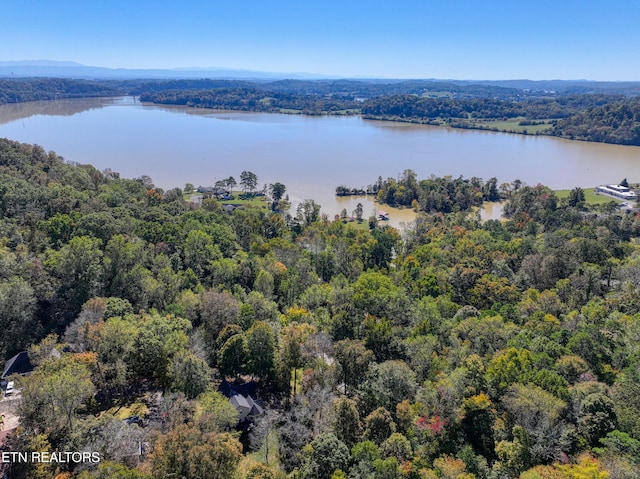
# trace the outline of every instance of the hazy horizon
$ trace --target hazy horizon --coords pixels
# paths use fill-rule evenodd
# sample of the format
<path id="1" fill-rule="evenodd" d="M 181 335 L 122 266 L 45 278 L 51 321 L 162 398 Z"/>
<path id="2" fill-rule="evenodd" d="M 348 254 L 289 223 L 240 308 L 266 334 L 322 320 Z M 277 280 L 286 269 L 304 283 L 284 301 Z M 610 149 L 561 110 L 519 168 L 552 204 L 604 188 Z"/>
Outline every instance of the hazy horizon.
<path id="1" fill-rule="evenodd" d="M 272 2 L 172 2 L 167 0 L 127 2 L 120 0 L 101 2 L 27 0 L 2 6 L 6 21 L 0 33 L 0 43 L 13 46 L 0 52 L 0 60 L 47 59 L 115 69 L 223 69 L 300 74 L 338 78 L 453 79 L 501 80 L 514 79 L 543 80 L 640 81 L 640 65 L 636 60 L 640 39 L 636 26 L 640 13 L 640 2 L 625 0 L 605 4 L 595 0 L 540 1 L 533 5 L 503 0 L 444 2 L 401 0 L 391 5 L 386 2 L 355 0 L 346 3 L 333 0 L 317 3 L 276 0 Z"/>
<path id="2" fill-rule="evenodd" d="M 539 79 L 507 77 L 494 79 L 482 78 L 456 78 L 410 77 L 404 78 L 388 76 L 351 75 L 353 76 L 325 75 L 317 72 L 287 71 L 273 71 L 232 68 L 222 65 L 156 68 L 122 67 L 107 67 L 99 65 L 88 65 L 72 61 L 39 59 L 32 60 L 0 60 L 0 69 L 14 68 L 40 68 L 44 69 L 51 68 L 63 70 L 67 68 L 90 69 L 118 72 L 146 72 L 150 75 L 154 72 L 174 72 L 171 78 L 180 78 L 179 73 L 184 72 L 195 73 L 200 71 L 204 73 L 211 72 L 229 72 L 229 78 L 236 78 L 234 74 L 239 73 L 238 79 L 283 79 L 330 80 L 340 79 L 349 80 L 401 81 L 408 80 L 444 82 L 450 81 L 471 82 L 577 82 L 631 83 L 640 82 L 640 80 L 594 80 L 590 78 L 545 78 Z M 145 78 L 153 78 L 151 75 Z"/>

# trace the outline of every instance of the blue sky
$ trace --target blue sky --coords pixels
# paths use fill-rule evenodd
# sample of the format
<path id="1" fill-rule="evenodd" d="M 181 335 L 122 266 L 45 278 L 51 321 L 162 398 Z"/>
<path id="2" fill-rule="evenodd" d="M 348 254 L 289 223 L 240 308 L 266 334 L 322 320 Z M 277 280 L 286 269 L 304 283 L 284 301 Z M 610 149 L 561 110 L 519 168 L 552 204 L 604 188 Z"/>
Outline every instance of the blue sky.
<path id="1" fill-rule="evenodd" d="M 396 0 L 392 1 L 370 0 L 272 0 L 268 1 L 240 0 L 217 1 L 165 0 L 4 0 L 0 5 L 0 61 L 44 59 L 77 62 L 93 66 L 141 68 L 222 67 L 278 72 L 301 72 L 345 77 L 364 76 L 395 78 L 640 80 L 640 0 L 539 0 L 535 2 L 496 0 Z"/>

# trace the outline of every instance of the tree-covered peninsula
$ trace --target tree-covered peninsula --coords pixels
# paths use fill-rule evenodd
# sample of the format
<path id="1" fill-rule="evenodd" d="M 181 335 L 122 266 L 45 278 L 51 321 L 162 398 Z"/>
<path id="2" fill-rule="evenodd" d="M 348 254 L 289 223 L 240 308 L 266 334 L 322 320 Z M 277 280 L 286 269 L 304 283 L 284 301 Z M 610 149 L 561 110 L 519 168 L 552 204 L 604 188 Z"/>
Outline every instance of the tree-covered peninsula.
<path id="1" fill-rule="evenodd" d="M 140 99 L 156 103 L 182 105 L 205 108 L 278 113 L 327 114 L 359 114 L 367 119 L 411 122 L 458 128 L 491 130 L 525 134 L 542 134 L 591 141 L 640 146 L 640 123 L 638 119 L 638 100 L 621 95 L 599 94 L 545 95 L 517 94 L 494 97 L 479 93 L 441 92 L 437 93 L 426 90 L 420 93 L 381 94 L 371 97 L 359 97 L 353 90 L 328 92 L 317 89 L 282 91 L 282 85 L 270 90 L 271 85 L 249 88 L 221 88 L 201 90 L 185 90 L 175 89 L 143 93 Z"/>
<path id="2" fill-rule="evenodd" d="M 102 82 L 79 80 L 48 78 L 4 79 L 0 78 L 0 105 L 5 104 L 47 100 L 56 100 L 70 98 L 105 97 L 121 95 L 122 91 L 114 85 Z"/>
<path id="3" fill-rule="evenodd" d="M 640 142 L 640 99 L 619 100 L 583 111 L 557 122 L 550 133 L 554 135 L 572 139 L 639 146 Z"/>
<path id="4" fill-rule="evenodd" d="M 71 164 L 40 147 L 0 139 L 0 349 L 4 360 L 26 349 L 35 369 L 29 376 L 11 376 L 20 400 L 0 401 L 6 419 L 20 418 L 3 446 L 8 451 L 88 451 L 98 453 L 100 462 L 17 462 L 1 465 L 11 478 L 280 478 L 323 479 L 352 478 L 637 478 L 640 443 L 640 363 L 637 340 L 640 333 L 640 218 L 611 204 L 589 209 L 579 191 L 562 200 L 545 186 L 514 183 L 504 208 L 506 219 L 481 222 L 456 204 L 474 183 L 440 178 L 416 179 L 419 204 L 426 191 L 458 190 L 448 211 L 424 208 L 415 223 L 402 232 L 373 221 L 369 230 L 328 218 L 311 199 L 296 214 L 249 207 L 225 208 L 212 196 L 197 204 L 186 201 L 182 187 L 163 191 L 147 177 L 131 179 L 87 165 Z M 477 180 L 482 187 L 470 196 L 492 194 L 492 181 Z"/>

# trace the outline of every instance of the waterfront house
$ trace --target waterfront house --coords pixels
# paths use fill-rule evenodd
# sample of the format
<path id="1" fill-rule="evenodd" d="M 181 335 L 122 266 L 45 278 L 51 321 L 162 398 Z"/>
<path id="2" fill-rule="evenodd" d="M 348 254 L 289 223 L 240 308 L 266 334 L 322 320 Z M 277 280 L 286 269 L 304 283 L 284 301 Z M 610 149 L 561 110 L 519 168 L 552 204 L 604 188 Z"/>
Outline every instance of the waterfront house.
<path id="1" fill-rule="evenodd" d="M 618 185 L 603 185 L 596 187 L 595 191 L 626 200 L 637 200 L 637 195 L 629 187 Z"/>

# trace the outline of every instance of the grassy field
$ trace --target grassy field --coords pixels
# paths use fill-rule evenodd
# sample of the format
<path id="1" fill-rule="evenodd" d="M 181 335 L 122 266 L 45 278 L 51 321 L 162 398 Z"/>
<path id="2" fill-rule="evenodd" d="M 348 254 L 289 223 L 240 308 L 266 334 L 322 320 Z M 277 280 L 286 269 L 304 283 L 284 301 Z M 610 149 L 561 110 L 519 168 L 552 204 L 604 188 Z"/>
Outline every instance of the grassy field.
<path id="1" fill-rule="evenodd" d="M 144 416 L 148 415 L 149 411 L 145 404 L 141 402 L 137 402 L 127 405 L 117 405 L 112 407 L 101 413 L 102 414 L 108 414 L 112 415 L 117 418 L 121 419 L 125 419 L 136 415 L 144 417 Z"/>
<path id="2" fill-rule="evenodd" d="M 357 230 L 367 231 L 369 230 L 369 226 L 368 219 L 364 218 L 362 222 L 355 221 L 341 220 L 337 220 L 342 222 L 348 227 L 353 228 Z"/>
<path id="3" fill-rule="evenodd" d="M 624 200 L 615 198 L 604 194 L 596 193 L 594 188 L 583 188 L 585 195 L 585 200 L 586 204 L 591 205 L 596 205 L 609 203 L 612 201 L 619 203 L 625 202 Z M 571 190 L 556 190 L 555 192 L 557 197 L 560 199 L 564 198 L 568 198 Z"/>
<path id="4" fill-rule="evenodd" d="M 234 199 L 226 200 L 222 200 L 220 204 L 229 204 L 246 206 L 250 206 L 265 209 L 269 209 L 268 204 L 268 199 L 264 196 L 254 196 L 248 199 L 240 199 L 241 192 L 233 192 Z"/>
<path id="5" fill-rule="evenodd" d="M 220 201 L 222 205 L 228 204 L 257 207 L 263 209 L 269 209 L 268 199 L 264 196 L 255 196 L 248 199 L 241 199 L 242 192 L 237 192 L 233 192 L 234 199 Z M 183 197 L 185 201 L 198 202 L 202 197 L 202 195 L 198 193 L 183 193 Z"/>
<path id="6" fill-rule="evenodd" d="M 496 120 L 476 121 L 475 124 L 482 128 L 493 129 L 504 132 L 524 133 L 525 131 L 529 134 L 534 134 L 543 132 L 552 128 L 552 126 L 547 119 L 543 119 L 533 120 L 536 122 L 545 122 L 544 124 L 534 125 L 520 125 L 519 123 L 525 119 L 523 118 L 518 118 L 505 121 Z"/>

